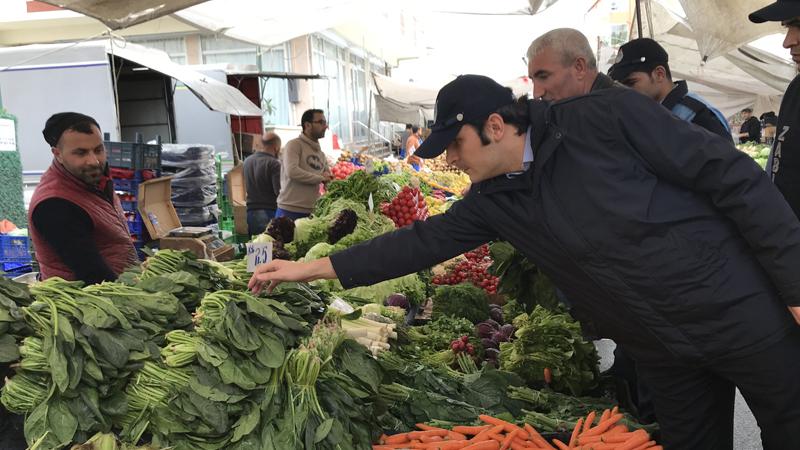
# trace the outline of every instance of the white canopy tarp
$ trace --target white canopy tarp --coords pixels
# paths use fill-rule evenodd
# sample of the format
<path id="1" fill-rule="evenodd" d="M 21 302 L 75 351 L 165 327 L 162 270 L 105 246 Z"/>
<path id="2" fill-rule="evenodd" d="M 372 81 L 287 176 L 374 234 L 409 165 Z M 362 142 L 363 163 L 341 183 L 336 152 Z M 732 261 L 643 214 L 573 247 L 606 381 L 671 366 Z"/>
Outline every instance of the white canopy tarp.
<path id="1" fill-rule="evenodd" d="M 71 10 L 96 19 L 100 21 L 113 30 L 122 29 L 167 15 L 188 7 L 202 3 L 208 0 L 74 0 L 41 0 L 45 3 Z"/>

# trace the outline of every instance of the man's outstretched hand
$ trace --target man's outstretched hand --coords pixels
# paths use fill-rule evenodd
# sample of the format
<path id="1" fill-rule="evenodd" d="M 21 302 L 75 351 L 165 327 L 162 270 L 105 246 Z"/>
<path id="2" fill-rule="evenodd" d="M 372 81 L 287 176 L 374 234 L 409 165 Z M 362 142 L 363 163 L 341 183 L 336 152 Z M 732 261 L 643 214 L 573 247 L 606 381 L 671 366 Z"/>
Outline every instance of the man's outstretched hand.
<path id="1" fill-rule="evenodd" d="M 268 263 L 257 266 L 247 286 L 253 294 L 259 294 L 265 287 L 270 294 L 279 283 L 286 281 L 298 281 L 303 282 L 312 281 L 318 279 L 331 279 L 336 278 L 336 274 L 328 257 L 305 263 L 281 260 L 274 260 Z"/>

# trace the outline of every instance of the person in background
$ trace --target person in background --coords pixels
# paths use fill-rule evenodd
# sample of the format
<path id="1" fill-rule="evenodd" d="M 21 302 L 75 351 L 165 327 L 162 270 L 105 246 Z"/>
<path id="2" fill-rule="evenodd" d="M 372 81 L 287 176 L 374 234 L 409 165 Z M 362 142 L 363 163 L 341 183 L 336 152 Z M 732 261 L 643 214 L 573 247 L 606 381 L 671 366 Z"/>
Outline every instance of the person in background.
<path id="1" fill-rule="evenodd" d="M 267 132 L 262 137 L 262 148 L 254 153 L 245 160 L 243 170 L 247 196 L 247 214 L 248 232 L 251 236 L 264 232 L 268 223 L 275 215 L 277 207 L 277 200 L 281 186 L 281 164 L 278 158 L 281 147 L 281 139 L 275 132 Z"/>
<path id="2" fill-rule="evenodd" d="M 757 143 L 761 143 L 761 123 L 759 119 L 753 116 L 753 109 L 748 107 L 741 110 L 741 115 L 744 121 L 741 125 L 738 136 L 741 144 L 749 142 Z"/>
<path id="3" fill-rule="evenodd" d="M 800 217 L 800 76 L 796 76 L 789 85 L 784 94 L 778 114 L 773 147 L 766 167 L 766 171 L 798 217 Z M 785 27 L 786 31 L 783 47 L 789 50 L 792 59 L 800 70 L 800 0 L 779 0 L 749 15 L 749 19 L 755 23 L 761 23 L 769 21 L 779 22 Z"/>
<path id="4" fill-rule="evenodd" d="M 107 157 L 99 125 L 92 117 L 73 112 L 53 114 L 47 121 L 43 133 L 46 142 L 50 145 L 53 156 L 53 163 L 42 176 L 31 200 L 28 217 L 32 242 L 40 268 L 41 279 L 56 277 L 93 283 L 115 280 L 125 269 L 139 262 L 119 199 L 114 190 L 114 185 L 108 174 Z"/>
<path id="5" fill-rule="evenodd" d="M 288 141 L 282 152 L 281 163 L 281 188 L 277 200 L 277 208 L 275 217 L 288 217 L 293 220 L 309 216 L 320 194 L 319 184 L 332 180 L 332 175 L 328 165 L 327 159 L 320 146 L 319 139 L 323 138 L 328 128 L 324 112 L 319 109 L 309 109 L 302 114 L 301 121 L 302 133 L 296 138 Z"/>
<path id="6" fill-rule="evenodd" d="M 668 64 L 669 56 L 665 49 L 654 40 L 647 38 L 638 38 L 630 41 L 620 47 L 615 63 L 607 72 L 611 78 L 651 98 L 665 107 L 678 117 L 693 123 L 728 139 L 733 139 L 725 116 L 703 98 L 689 91 L 685 80 L 673 82 L 671 72 Z"/>
<path id="7" fill-rule="evenodd" d="M 400 142 L 399 158 L 402 159 L 406 157 L 407 151 L 406 142 L 412 133 L 412 128 L 413 128 L 411 124 L 405 124 L 405 129 L 401 137 Z"/>
<path id="8" fill-rule="evenodd" d="M 419 157 L 415 155 L 416 150 L 420 147 L 421 141 L 420 142 L 421 135 L 419 126 L 413 126 L 411 132 L 411 133 L 406 141 L 406 149 L 407 155 L 406 162 L 412 166 L 417 171 L 419 171 L 422 165 L 422 161 Z"/>

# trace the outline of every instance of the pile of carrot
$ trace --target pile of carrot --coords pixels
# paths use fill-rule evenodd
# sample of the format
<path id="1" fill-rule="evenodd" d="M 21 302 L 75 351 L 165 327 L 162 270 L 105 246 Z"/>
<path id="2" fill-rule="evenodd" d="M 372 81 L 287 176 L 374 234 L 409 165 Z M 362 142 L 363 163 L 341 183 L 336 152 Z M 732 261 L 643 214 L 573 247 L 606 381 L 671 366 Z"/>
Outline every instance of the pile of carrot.
<path id="1" fill-rule="evenodd" d="M 485 425 L 473 426 L 454 426 L 451 430 L 420 424 L 416 425 L 419 430 L 387 436 L 381 436 L 380 443 L 373 446 L 373 450 L 416 449 L 443 450 L 637 450 L 664 450 L 661 446 L 656 444 L 645 430 L 630 431 L 625 425 L 618 423 L 624 416 L 615 409 L 605 410 L 598 419 L 595 411 L 589 413 L 585 419 L 579 419 L 574 428 L 568 443 L 555 439 L 549 444 L 530 424 L 525 424 L 521 427 L 501 419 L 486 415 L 478 416 Z"/>

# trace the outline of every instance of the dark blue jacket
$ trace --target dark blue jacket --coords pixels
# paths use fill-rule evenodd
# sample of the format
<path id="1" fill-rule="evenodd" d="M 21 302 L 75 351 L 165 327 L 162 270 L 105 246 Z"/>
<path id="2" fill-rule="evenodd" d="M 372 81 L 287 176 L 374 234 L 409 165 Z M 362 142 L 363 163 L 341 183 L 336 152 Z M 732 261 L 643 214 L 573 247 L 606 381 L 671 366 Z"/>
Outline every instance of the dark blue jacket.
<path id="1" fill-rule="evenodd" d="M 530 104 L 534 158 L 533 168 L 513 179 L 500 176 L 475 185 L 467 196 L 445 213 L 333 255 L 332 264 L 343 286 L 366 285 L 425 268 L 497 238 L 510 242 L 549 275 L 573 302 L 578 314 L 592 320 L 601 334 L 623 345 L 639 361 L 665 360 L 704 361 L 753 353 L 779 340 L 795 324 L 786 306 L 800 304 L 800 224 L 774 185 L 750 157 L 736 150 L 730 141 L 679 119 L 664 108 L 632 90 L 611 87 L 549 105 L 534 100 Z"/>

